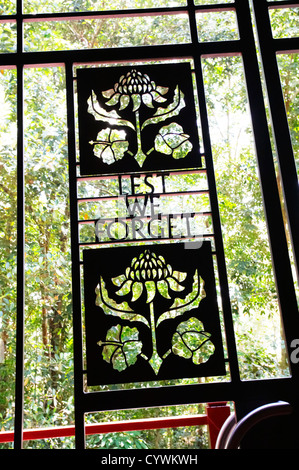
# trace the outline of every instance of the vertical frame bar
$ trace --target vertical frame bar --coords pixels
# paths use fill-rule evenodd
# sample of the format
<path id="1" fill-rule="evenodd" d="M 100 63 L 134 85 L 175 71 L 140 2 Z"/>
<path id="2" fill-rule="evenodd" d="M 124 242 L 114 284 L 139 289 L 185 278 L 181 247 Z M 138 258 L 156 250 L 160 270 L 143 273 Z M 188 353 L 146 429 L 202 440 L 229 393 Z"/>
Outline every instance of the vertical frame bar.
<path id="1" fill-rule="evenodd" d="M 82 345 L 83 341 L 82 336 L 81 290 L 79 249 L 78 220 L 77 197 L 77 180 L 76 157 L 75 132 L 75 118 L 74 89 L 73 66 L 72 62 L 66 62 L 66 87 L 67 109 L 68 135 L 69 171 L 70 216 L 71 230 L 71 245 L 72 267 L 72 298 L 73 308 L 74 368 L 74 385 L 75 417 L 76 429 L 75 434 L 76 448 L 81 449 L 85 448 L 84 400 L 83 385 L 83 368 Z"/>
<path id="2" fill-rule="evenodd" d="M 262 64 L 267 92 L 272 124 L 274 132 L 274 137 L 281 176 L 291 238 L 295 264 L 297 272 L 297 279 L 299 284 L 299 219 L 298 215 L 299 199 L 299 193 L 298 180 L 294 157 L 293 149 L 291 140 L 281 84 L 280 75 L 277 62 L 275 41 L 272 36 L 272 32 L 268 8 L 270 7 L 265 0 L 252 0 L 255 20 L 257 28 L 258 44 L 262 60 Z M 286 53 L 292 52 L 287 48 Z M 297 52 L 299 48 L 299 41 L 298 42 Z"/>
<path id="3" fill-rule="evenodd" d="M 25 287 L 25 202 L 24 189 L 25 185 L 24 178 L 24 136 L 23 113 L 23 65 L 20 59 L 23 49 L 22 0 L 17 0 L 17 52 L 19 60 L 17 66 L 17 121 L 18 125 L 17 138 L 17 309 L 16 332 L 16 368 L 15 391 L 15 417 L 14 440 L 14 448 L 19 449 L 23 448 L 23 426 L 24 404 L 24 332 L 25 328 L 24 321 L 24 311 L 25 299 L 24 295 Z"/>
<path id="4" fill-rule="evenodd" d="M 228 281 L 225 258 L 219 209 L 215 176 L 212 154 L 207 110 L 201 64 L 199 57 L 194 57 L 197 83 L 201 104 L 200 108 L 205 154 L 209 192 L 215 238 L 216 253 L 218 268 L 222 303 L 225 328 L 227 334 L 226 339 L 229 363 L 232 380 L 236 384 L 240 382 L 240 377 L 234 331 Z"/>
<path id="5" fill-rule="evenodd" d="M 284 226 L 280 200 L 279 196 L 272 151 L 264 102 L 251 24 L 249 6 L 241 8 L 242 0 L 236 0 L 236 5 L 241 5 L 237 11 L 239 27 L 242 32 L 243 50 L 243 60 L 248 98 L 252 119 L 252 123 L 255 139 L 257 160 L 268 230 L 274 272 L 279 301 L 285 332 L 287 347 L 291 355 L 290 345 L 293 338 L 298 337 L 299 329 L 298 309 Z M 299 370 L 298 365 L 290 363 L 292 374 L 298 378 Z"/>
<path id="6" fill-rule="evenodd" d="M 16 369 L 15 392 L 15 435 L 14 442 L 15 448 L 22 448 L 23 444 L 23 419 L 24 385 L 24 331 L 25 327 L 24 322 L 24 305 L 25 301 L 24 296 L 24 254 L 25 250 L 24 245 L 24 172 L 23 149 L 23 66 L 17 66 L 17 97 L 18 109 L 17 113 L 18 127 L 17 162 L 17 254 L 17 311 L 16 334 Z"/>
<path id="7" fill-rule="evenodd" d="M 228 355 L 228 358 L 232 380 L 237 383 L 240 382 L 240 378 L 233 324 L 228 281 L 225 258 L 220 217 L 215 176 L 214 171 L 207 110 L 204 85 L 198 39 L 196 16 L 193 0 L 188 0 L 188 4 L 190 27 L 192 42 L 195 51 L 194 57 L 196 81 L 200 103 L 200 115 L 202 126 L 203 144 L 204 144 L 210 202 L 212 211 L 212 216 L 215 238 L 215 243 L 222 303 Z"/>

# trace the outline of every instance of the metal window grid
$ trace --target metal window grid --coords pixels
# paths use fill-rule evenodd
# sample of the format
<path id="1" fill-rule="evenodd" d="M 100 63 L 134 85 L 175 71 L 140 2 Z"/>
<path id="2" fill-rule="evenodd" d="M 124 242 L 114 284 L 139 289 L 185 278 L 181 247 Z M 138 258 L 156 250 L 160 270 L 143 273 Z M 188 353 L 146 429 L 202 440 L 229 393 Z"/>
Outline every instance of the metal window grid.
<path id="1" fill-rule="evenodd" d="M 248 97 L 256 146 L 257 158 L 276 281 L 288 348 L 293 338 L 299 336 L 298 310 L 294 286 L 276 181 L 271 145 L 256 52 L 248 0 L 236 0 L 232 3 L 195 6 L 192 0 L 188 0 L 185 7 L 143 9 L 137 10 L 29 15 L 23 13 L 22 0 L 17 0 L 17 15 L 2 15 L 2 21 L 14 20 L 17 25 L 17 49 L 15 53 L 5 53 L 0 56 L 1 67 L 17 67 L 17 102 L 18 136 L 17 156 L 18 170 L 17 176 L 18 196 L 17 223 L 18 236 L 17 255 L 18 260 L 17 275 L 18 300 L 17 304 L 15 434 L 14 448 L 23 448 L 24 356 L 24 171 L 23 148 L 23 67 L 51 64 L 59 64 L 65 66 L 66 80 L 71 220 L 73 299 L 73 312 L 81 312 L 80 283 L 80 267 L 77 210 L 77 170 L 75 140 L 74 65 L 84 64 L 172 59 L 193 59 L 199 95 L 204 96 L 201 58 L 206 56 L 239 55 L 243 60 Z M 238 413 L 238 403 L 243 404 L 253 396 L 260 400 L 286 399 L 293 402 L 298 381 L 298 364 L 290 364 L 292 376 L 284 379 L 240 381 L 224 253 L 206 106 L 202 101 L 200 109 L 215 241 L 227 341 L 227 349 L 231 378 L 230 382 L 150 388 L 142 389 L 87 393 L 83 392 L 82 333 L 81 315 L 74 315 L 74 353 L 76 448 L 85 448 L 85 435 L 84 414 L 92 411 L 117 409 L 121 400 L 121 408 L 171 405 L 196 402 L 234 401 Z M 24 52 L 23 26 L 25 22 L 41 20 L 45 21 L 102 17 L 137 16 L 182 13 L 188 14 L 192 42 L 185 44 L 107 49 L 38 52 Z M 294 162 L 288 131 L 275 55 L 279 51 L 299 51 L 299 38 L 273 40 L 271 35 L 268 8 L 298 6 L 295 1 L 268 2 L 264 0 L 252 0 L 262 58 L 282 176 L 296 261 L 298 260 L 298 184 L 294 174 Z M 196 12 L 235 10 L 239 32 L 239 40 L 215 42 L 199 42 L 196 21 Z"/>

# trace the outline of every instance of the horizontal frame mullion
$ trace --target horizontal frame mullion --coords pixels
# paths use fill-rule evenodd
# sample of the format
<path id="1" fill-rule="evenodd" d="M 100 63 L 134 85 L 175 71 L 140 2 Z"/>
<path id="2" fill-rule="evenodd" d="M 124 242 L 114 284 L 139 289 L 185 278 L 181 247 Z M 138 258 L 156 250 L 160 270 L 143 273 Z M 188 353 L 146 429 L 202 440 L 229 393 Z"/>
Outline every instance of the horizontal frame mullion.
<path id="1" fill-rule="evenodd" d="M 178 44 L 147 46 L 123 48 L 114 48 L 79 50 L 51 51 L 12 53 L 8 53 L 0 54 L 0 68 L 11 67 L 15 68 L 17 64 L 21 64 L 25 67 L 33 66 L 62 65 L 67 62 L 75 65 L 93 62 L 96 63 L 135 61 L 167 59 L 173 59 L 173 57 L 191 59 L 196 56 L 229 55 L 236 55 L 242 53 L 242 43 L 239 39 L 232 41 L 210 42 L 194 44 L 190 43 L 182 44 Z"/>
<path id="2" fill-rule="evenodd" d="M 116 10 L 77 12 L 56 13 L 32 14 L 24 14 L 21 19 L 25 22 L 57 21 L 78 20 L 95 19 L 104 17 L 109 18 L 137 17 L 152 16 L 160 16 L 169 15 L 188 14 L 187 8 L 184 6 L 182 7 L 166 8 L 138 9 Z"/>
<path id="3" fill-rule="evenodd" d="M 248 381 L 242 381 L 237 384 L 232 382 L 220 382 L 200 384 L 180 385 L 135 389 L 102 391 L 83 394 L 82 399 L 84 403 L 84 412 L 104 411 L 124 409 L 132 409 L 159 406 L 168 406 L 181 405 L 189 403 L 200 403 L 226 401 L 231 401 L 235 402 L 239 400 L 244 401 L 247 399 L 252 400 L 252 396 L 259 396 L 260 401 L 265 400 L 266 402 L 284 400 L 288 401 L 292 403 L 296 400 L 296 393 L 292 384 L 292 378 L 283 378 L 279 379 L 275 379 Z"/>
<path id="4" fill-rule="evenodd" d="M 98 220 L 113 221 L 125 221 L 132 220 L 136 218 L 137 217 L 133 215 L 129 215 L 127 216 L 105 217 L 104 215 L 103 217 L 96 219 L 81 219 L 77 221 L 80 226 L 85 225 L 91 225 L 95 224 Z M 171 214 L 175 217 L 180 217 L 178 216 L 184 217 L 185 215 L 189 215 L 190 213 L 195 217 L 199 216 L 202 217 L 207 216 L 211 216 L 213 212 L 209 211 L 200 211 L 202 212 L 194 211 L 196 212 L 192 211 L 189 213 L 180 213 L 176 212 Z M 139 216 L 138 215 L 138 220 L 145 220 L 153 218 L 150 214 L 149 215 Z M 161 214 L 157 220 L 159 220 L 167 217 L 170 214 Z M 183 237 L 186 238 L 188 237 Z"/>
<path id="5" fill-rule="evenodd" d="M 299 37 L 295 37 L 293 38 L 285 38 L 273 39 L 272 43 L 272 47 L 275 52 L 279 54 L 280 53 L 298 53 L 299 51 Z"/>
<path id="6" fill-rule="evenodd" d="M 135 198 L 133 199 L 144 198 L 147 194 L 149 197 L 151 193 L 145 193 L 129 194 L 123 193 L 123 194 L 107 196 L 98 196 L 78 198 L 77 200 L 79 204 L 90 202 L 105 201 L 111 200 L 111 201 L 115 200 L 129 198 L 127 199 Z M 177 192 L 171 191 L 167 192 L 155 193 L 154 192 L 155 196 L 163 197 L 184 196 L 190 196 L 194 195 L 207 194 L 209 193 L 209 189 L 201 189 L 203 190 L 183 191 Z"/>
<path id="7" fill-rule="evenodd" d="M 14 14 L 2 15 L 1 17 L 1 21 L 8 21 L 15 20 L 27 22 L 46 21 L 53 21 L 81 19 L 90 19 L 104 17 L 123 17 L 142 16 L 165 15 L 188 14 L 188 6 L 186 5 L 174 7 L 162 7 L 126 9 L 124 10 L 107 10 L 66 12 L 42 13 L 33 14 L 33 13 Z M 210 12 L 217 11 L 228 11 L 235 10 L 235 3 L 232 2 L 227 4 L 199 5 L 194 6 L 194 11 Z"/>
<path id="8" fill-rule="evenodd" d="M 296 1 L 285 0 L 280 2 L 274 1 L 268 2 L 267 7 L 268 5 L 269 9 L 273 9 L 290 8 L 299 7 L 299 4 L 297 0 Z"/>

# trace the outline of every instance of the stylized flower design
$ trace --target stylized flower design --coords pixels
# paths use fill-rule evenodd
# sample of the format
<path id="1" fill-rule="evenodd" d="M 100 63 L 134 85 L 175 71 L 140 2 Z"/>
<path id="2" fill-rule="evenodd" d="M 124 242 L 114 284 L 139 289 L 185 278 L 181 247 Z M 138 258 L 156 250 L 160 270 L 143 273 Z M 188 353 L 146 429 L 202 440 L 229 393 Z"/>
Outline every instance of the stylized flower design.
<path id="1" fill-rule="evenodd" d="M 135 328 L 124 327 L 119 324 L 112 327 L 108 330 L 106 337 L 106 341 L 98 341 L 99 346 L 103 346 L 102 354 L 105 361 L 112 364 L 114 369 L 121 371 L 136 363 L 137 357 L 141 352 L 142 344 L 139 340 L 139 331 Z"/>
<path id="2" fill-rule="evenodd" d="M 172 351 L 176 354 L 187 359 L 192 359 L 193 363 L 197 365 L 206 362 L 215 351 L 215 347 L 210 338 L 211 334 L 204 330 L 203 324 L 195 317 L 191 317 L 190 319 L 179 324 L 172 340 Z"/>
<path id="3" fill-rule="evenodd" d="M 171 123 L 170 125 L 162 127 L 156 137 L 155 142 L 155 150 L 156 150 L 167 155 L 172 155 L 172 157 L 176 159 L 183 158 L 192 150 L 192 143 L 188 140 L 190 136 L 184 133 L 184 131 L 182 127 L 176 123 Z"/>
<path id="4" fill-rule="evenodd" d="M 101 94 L 110 100 L 106 102 L 106 105 L 111 106 L 118 104 L 120 105 L 119 110 L 125 109 L 129 104 L 132 98 L 134 112 L 139 109 L 142 102 L 148 107 L 153 108 L 153 101 L 161 103 L 167 100 L 163 97 L 168 91 L 167 87 L 156 86 L 155 82 L 150 79 L 148 75 L 134 69 L 133 69 L 125 75 L 122 75 L 117 83 L 115 84 L 113 89 L 106 90 Z"/>
<path id="5" fill-rule="evenodd" d="M 94 145 L 94 153 L 97 157 L 102 159 L 104 163 L 111 164 L 118 160 L 122 159 L 125 153 L 128 149 L 129 143 L 125 140 L 126 136 L 125 131 L 121 131 L 108 128 L 101 131 L 97 136 L 97 141 L 91 143 Z"/>
<path id="6" fill-rule="evenodd" d="M 183 273 L 173 270 L 171 266 L 165 262 L 163 256 L 159 255 L 147 249 L 136 258 L 136 256 L 131 262 L 131 266 L 127 268 L 124 274 L 112 279 L 114 285 L 120 286 L 120 288 L 116 293 L 119 295 L 125 295 L 131 292 L 132 294 L 132 301 L 138 300 L 145 288 L 147 292 L 147 303 L 151 302 L 155 296 L 157 291 L 165 298 L 170 299 L 171 291 L 179 292 L 185 289 L 180 283 L 185 280 L 187 273 Z"/>
<path id="7" fill-rule="evenodd" d="M 167 95 L 170 88 L 159 86 L 146 74 L 134 68 L 127 73 L 121 76 L 113 88 L 100 92 L 106 100 L 104 108 L 98 99 L 96 94 L 93 90 L 87 101 L 88 105 L 88 112 L 94 116 L 95 120 L 105 122 L 114 127 L 129 127 L 136 132 L 137 146 L 134 157 L 140 167 L 153 150 L 172 156 L 176 159 L 183 158 L 191 151 L 192 145 L 189 140 L 189 135 L 185 134 L 182 127 L 175 122 L 162 128 L 157 136 L 153 147 L 144 151 L 142 132 L 147 125 L 156 125 L 179 114 L 185 106 L 184 94 L 177 84 L 172 97 Z M 120 151 L 114 156 L 113 151 L 116 147 L 113 142 L 111 147 L 106 146 L 103 153 L 102 148 L 93 147 L 94 154 L 102 159 L 104 163 L 110 164 L 122 158 L 126 152 L 133 155 L 129 148 L 129 142 L 125 141 L 128 146 L 116 146 Z M 153 113 L 144 120 L 139 111 L 142 104 L 153 109 Z M 123 112 L 132 102 L 132 112 L 135 116 L 135 122 L 129 119 Z M 99 142 L 90 141 L 93 146 Z M 154 106 L 155 103 L 162 104 L 162 106 Z M 112 107 L 109 111 L 107 106 Z"/>
<path id="8" fill-rule="evenodd" d="M 140 254 L 132 259 L 129 266 L 125 269 L 125 273 L 111 279 L 116 289 L 115 295 L 125 297 L 122 302 L 110 298 L 102 276 L 96 290 L 96 304 L 101 307 L 106 315 L 115 315 L 126 322 L 141 322 L 151 330 L 152 351 L 150 357 L 141 351 L 143 342 L 139 339 L 137 327 L 132 329 L 124 324 L 119 324 L 109 329 L 105 341 L 98 342 L 99 346 L 104 347 L 102 352 L 104 360 L 112 364 L 114 369 L 121 371 L 134 364 L 138 355 L 147 361 L 157 375 L 164 360 L 172 353 L 192 360 L 195 365 L 204 362 L 213 354 L 214 346 L 209 340 L 210 334 L 204 330 L 203 325 L 194 317 L 180 324 L 177 328 L 172 340 L 172 347 L 162 353 L 157 343 L 157 329 L 164 320 L 171 320 L 182 315 L 187 311 L 196 309 L 201 301 L 206 295 L 203 288 L 204 282 L 196 270 L 193 276 L 192 290 L 190 293 L 190 278 L 187 289 L 184 285 L 188 273 L 173 270 L 172 266 L 166 262 L 163 256 L 155 253 L 152 248 L 146 248 Z M 164 306 L 160 296 L 170 300 L 167 310 L 160 311 L 159 304 Z M 140 300 L 132 307 L 128 297 L 133 302 Z M 145 302 L 149 305 L 145 309 Z"/>

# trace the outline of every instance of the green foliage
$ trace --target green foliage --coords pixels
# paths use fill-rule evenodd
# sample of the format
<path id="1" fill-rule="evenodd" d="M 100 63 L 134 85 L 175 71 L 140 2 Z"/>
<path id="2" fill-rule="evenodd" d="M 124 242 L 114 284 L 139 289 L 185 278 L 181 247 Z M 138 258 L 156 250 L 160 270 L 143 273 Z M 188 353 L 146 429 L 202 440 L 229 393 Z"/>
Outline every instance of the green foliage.
<path id="1" fill-rule="evenodd" d="M 134 431 L 136 432 L 125 432 L 109 433 L 98 436 L 93 437 L 88 439 L 88 448 L 107 449 L 147 449 L 148 447 L 147 443 L 143 438 L 141 432 Z"/>
<path id="2" fill-rule="evenodd" d="M 208 59 L 204 62 L 205 68 L 206 85 L 208 92 L 208 102 L 211 120 L 213 149 L 218 195 L 229 279 L 232 296 L 232 302 L 236 312 L 250 314 L 257 313 L 265 313 L 269 315 L 277 310 L 277 298 L 272 269 L 272 265 L 261 191 L 257 169 L 257 165 L 252 143 L 250 124 L 246 111 L 246 93 L 241 60 L 237 56 L 223 59 Z M 212 90 L 216 83 L 218 83 L 217 91 Z M 217 130 L 221 132 L 220 137 Z"/>
<path id="3" fill-rule="evenodd" d="M 11 0 L 1 0 L 0 3 L 0 14 L 2 15 L 6 15 L 13 14 L 16 12 L 16 8 L 15 1 Z"/>
<path id="4" fill-rule="evenodd" d="M 299 9 L 295 7 L 296 8 L 279 8 L 271 10 L 269 12 L 271 23 L 272 30 L 274 38 L 294 37 L 298 36 L 298 25 L 299 27 L 298 17 Z"/>
<path id="5" fill-rule="evenodd" d="M 25 276 L 26 324 L 25 347 L 25 427 L 43 427 L 73 423 L 73 384 L 71 274 L 68 192 L 68 164 L 66 128 L 65 78 L 63 69 L 59 67 L 25 69 L 25 210 L 26 216 L 25 245 L 26 253 Z M 247 103 L 241 59 L 237 57 L 204 59 L 203 67 L 213 146 L 213 155 L 232 303 L 236 317 L 236 330 L 240 364 L 244 379 L 271 377 L 286 373 L 283 345 L 278 345 L 282 363 L 278 363 L 274 337 L 256 334 L 260 328 L 257 319 L 274 319 L 278 309 L 261 194 L 249 123 L 245 118 Z M 14 423 L 16 299 L 16 219 L 17 201 L 16 178 L 16 71 L 0 69 L 0 159 L 0 344 L 4 349 L 4 360 L 0 365 L 0 429 L 11 430 Z M 190 37 L 185 16 L 125 18 L 119 22 L 111 19 L 66 21 L 62 22 L 34 22 L 25 24 L 25 50 L 62 50 L 189 42 Z M 88 445 L 92 448 L 208 448 L 206 431 L 196 428 L 177 429 L 111 434 L 88 437 Z M 25 13 L 93 10 L 157 6 L 153 0 L 133 0 L 121 1 L 65 0 L 48 1 L 28 0 L 24 2 Z M 299 133 L 298 110 L 298 53 L 278 57 L 294 150 L 298 164 Z M 211 34 L 216 33 L 215 40 L 236 39 L 236 30 L 231 17 L 224 21 L 215 12 L 208 28 L 198 19 L 202 40 L 211 39 Z M 172 407 L 167 410 L 138 410 L 105 414 L 105 420 L 142 418 L 184 413 L 185 409 Z M 186 175 L 180 178 L 174 176 L 170 178 L 173 191 L 205 188 L 206 180 L 200 175 Z M 1 53 L 15 51 L 16 29 L 12 23 L 2 23 L 0 30 Z M 25 443 L 28 448 L 67 448 L 75 446 L 72 438 Z M 285 28 L 293 28 L 294 16 L 285 21 L 290 9 L 284 9 L 279 13 L 273 10 L 272 20 L 276 30 L 284 34 Z M 194 210 L 209 210 L 209 197 L 203 196 L 198 203 L 192 195 L 183 200 L 181 204 Z M 114 182 L 108 181 L 94 187 L 96 194 L 115 194 Z M 15 1 L 0 1 L 0 14 L 14 14 Z M 165 211 L 176 213 L 178 203 L 170 198 L 165 204 Z M 198 347 L 198 335 L 188 338 L 189 352 Z M 185 142 L 180 134 L 179 146 L 175 151 L 184 149 Z M 187 410 L 191 413 L 204 412 L 201 406 Z M 103 419 L 100 414 L 88 418 L 89 422 Z M 212 230 L 211 218 L 206 218 L 206 229 Z M 81 211 L 88 217 L 89 208 L 82 205 Z M 197 5 L 219 2 L 198 0 Z M 79 189 L 83 197 L 85 189 L 82 185 Z M 172 130 L 164 128 L 167 137 Z M 109 214 L 109 206 L 102 209 Z M 167 2 L 178 5 L 185 2 Z"/>

